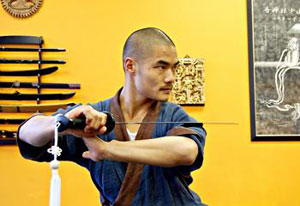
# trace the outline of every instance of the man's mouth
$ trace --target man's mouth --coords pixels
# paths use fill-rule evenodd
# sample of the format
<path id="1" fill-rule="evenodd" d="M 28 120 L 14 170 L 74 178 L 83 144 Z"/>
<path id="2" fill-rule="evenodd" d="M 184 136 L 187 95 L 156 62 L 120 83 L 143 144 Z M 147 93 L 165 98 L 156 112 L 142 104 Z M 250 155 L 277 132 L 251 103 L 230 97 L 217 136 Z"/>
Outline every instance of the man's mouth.
<path id="1" fill-rule="evenodd" d="M 164 87 L 162 88 L 160 89 L 162 90 L 172 90 L 172 87 Z"/>
<path id="2" fill-rule="evenodd" d="M 172 87 L 164 87 L 160 89 L 162 91 L 168 93 L 170 93 L 172 89 Z"/>

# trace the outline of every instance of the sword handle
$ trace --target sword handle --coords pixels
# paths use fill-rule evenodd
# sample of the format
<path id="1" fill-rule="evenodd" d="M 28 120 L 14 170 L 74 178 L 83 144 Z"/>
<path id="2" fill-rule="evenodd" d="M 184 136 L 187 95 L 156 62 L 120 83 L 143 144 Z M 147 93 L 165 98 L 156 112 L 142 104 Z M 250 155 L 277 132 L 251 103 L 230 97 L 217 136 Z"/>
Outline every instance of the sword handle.
<path id="1" fill-rule="evenodd" d="M 70 119 L 63 115 L 59 115 L 57 118 L 57 122 L 61 123 L 60 124 L 59 128 L 58 126 L 58 131 L 61 132 L 65 131 L 67 129 L 79 129 L 83 130 L 86 126 L 86 118 L 83 116 L 79 118 L 71 119 Z M 107 129 L 105 133 L 103 135 L 108 134 L 114 129 L 115 125 L 115 120 L 113 116 L 110 112 L 104 111 L 103 114 L 104 112 L 107 116 L 106 123 L 105 125 Z"/>
<path id="2" fill-rule="evenodd" d="M 86 119 L 70 119 L 63 115 L 59 115 L 58 117 L 57 115 L 56 122 L 58 122 L 60 124 L 58 128 L 58 132 L 62 132 L 68 129 L 84 129 L 85 125 L 86 127 L 85 120 Z"/>

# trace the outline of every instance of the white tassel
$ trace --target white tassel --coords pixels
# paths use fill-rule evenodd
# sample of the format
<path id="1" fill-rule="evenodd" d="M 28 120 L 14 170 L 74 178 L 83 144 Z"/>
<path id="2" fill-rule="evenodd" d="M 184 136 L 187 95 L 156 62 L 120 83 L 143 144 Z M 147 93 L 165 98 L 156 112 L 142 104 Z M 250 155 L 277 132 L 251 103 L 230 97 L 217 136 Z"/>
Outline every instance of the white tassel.
<path id="1" fill-rule="evenodd" d="M 49 205 L 52 206 L 60 206 L 61 196 L 61 180 L 58 173 L 59 163 L 58 159 L 57 161 L 57 156 L 60 156 L 62 151 L 57 145 L 58 145 L 58 128 L 60 124 L 61 123 L 57 123 L 55 124 L 54 137 L 54 145 L 46 151 L 54 156 L 54 161 L 53 159 L 50 163 L 51 170 L 52 172 L 50 190 L 50 196 Z"/>
<path id="2" fill-rule="evenodd" d="M 60 198 L 61 190 L 61 180 L 58 173 L 59 163 L 57 160 L 52 160 L 50 164 L 52 171 L 51 183 L 50 190 L 50 206 L 60 206 L 61 196 Z"/>

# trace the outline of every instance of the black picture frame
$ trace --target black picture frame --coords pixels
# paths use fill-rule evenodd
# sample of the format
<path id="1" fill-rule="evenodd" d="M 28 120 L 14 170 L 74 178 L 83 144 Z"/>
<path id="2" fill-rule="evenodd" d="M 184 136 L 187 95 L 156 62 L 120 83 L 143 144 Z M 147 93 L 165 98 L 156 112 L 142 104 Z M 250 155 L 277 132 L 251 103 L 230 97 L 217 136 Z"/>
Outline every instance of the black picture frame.
<path id="1" fill-rule="evenodd" d="M 299 51 L 300 37 L 300 2 L 291 0 L 282 1 L 274 0 L 247 0 L 249 55 L 250 102 L 251 124 L 251 141 L 300 141 L 300 65 Z"/>

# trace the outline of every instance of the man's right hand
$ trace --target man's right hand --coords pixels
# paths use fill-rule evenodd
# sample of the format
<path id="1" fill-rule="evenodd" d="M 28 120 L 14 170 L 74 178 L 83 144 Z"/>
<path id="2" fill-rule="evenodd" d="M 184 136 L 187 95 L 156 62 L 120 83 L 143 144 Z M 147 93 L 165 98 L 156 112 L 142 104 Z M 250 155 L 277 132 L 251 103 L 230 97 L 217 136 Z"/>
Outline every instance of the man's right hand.
<path id="1" fill-rule="evenodd" d="M 99 112 L 92 108 L 92 107 L 88 105 L 84 105 L 75 108 L 68 112 L 65 116 L 70 119 L 75 119 L 84 116 L 86 120 L 86 126 L 84 130 L 78 129 L 68 129 L 63 133 L 71 134 L 78 137 L 93 137 L 97 135 L 98 134 L 103 134 L 108 129 L 105 127 L 107 116 L 105 113 Z"/>

